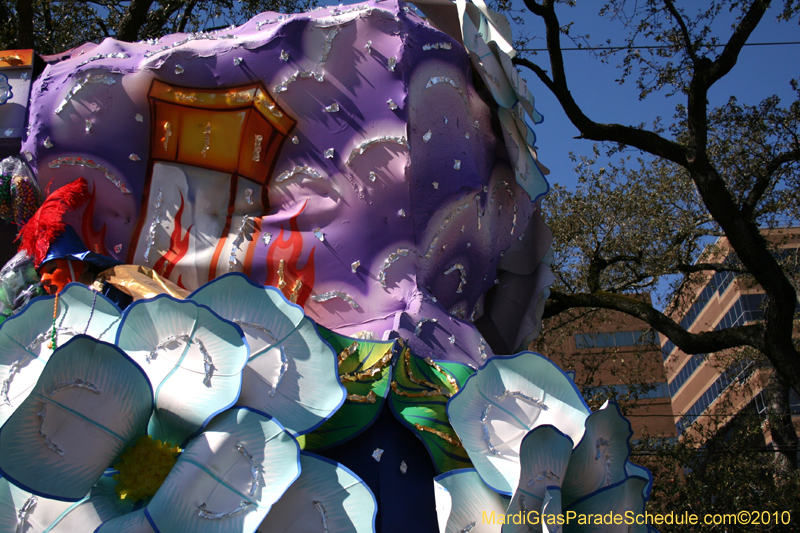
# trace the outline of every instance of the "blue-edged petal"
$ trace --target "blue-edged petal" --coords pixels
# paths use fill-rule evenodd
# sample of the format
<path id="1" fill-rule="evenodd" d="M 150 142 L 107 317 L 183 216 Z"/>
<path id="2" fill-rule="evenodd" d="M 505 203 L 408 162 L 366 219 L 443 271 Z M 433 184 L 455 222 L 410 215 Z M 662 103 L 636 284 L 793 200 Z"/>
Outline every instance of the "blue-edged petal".
<path id="1" fill-rule="evenodd" d="M 653 476 L 649 469 L 632 463 L 628 461 L 625 465 L 626 476 L 636 476 L 648 479 L 648 483 L 643 490 L 643 497 L 645 501 L 649 500 L 653 484 Z"/>
<path id="2" fill-rule="evenodd" d="M 314 323 L 304 316 L 302 308 L 290 302 L 276 288 L 257 285 L 241 274 L 231 273 L 208 283 L 190 295 L 190 299 L 209 307 L 226 319 L 233 321 L 242 328 L 251 350 L 249 362 L 244 372 L 241 395 L 237 405 L 252 407 L 279 418 L 284 427 L 296 436 L 307 433 L 319 426 L 341 406 L 346 396 L 346 390 L 339 381 L 335 352 L 320 336 Z"/>
<path id="3" fill-rule="evenodd" d="M 166 295 L 160 295 L 154 299 L 137 301 L 126 310 L 117 337 L 117 345 L 124 350 L 144 369 L 154 386 L 156 407 L 148 432 L 154 438 L 180 444 L 203 427 L 215 415 L 235 403 L 239 395 L 243 369 L 247 361 L 249 350 L 240 328 L 193 301 L 178 300 Z"/>
<path id="4" fill-rule="evenodd" d="M 619 482 L 627 476 L 626 469 L 627 460 L 630 452 L 629 442 L 632 432 L 630 422 L 623 417 L 616 403 L 606 402 L 601 409 L 593 413 L 587 418 L 584 436 L 573 452 L 562 487 L 565 505 L 599 489 Z"/>
<path id="5" fill-rule="evenodd" d="M 504 519 L 509 500 L 486 486 L 475 469 L 459 469 L 434 477 L 434 494 L 440 533 L 460 533 L 465 530 L 474 533 L 500 533 Z"/>
<path id="6" fill-rule="evenodd" d="M 581 525 L 581 531 L 603 533 L 648 533 L 648 526 L 643 524 L 636 524 L 634 520 L 625 520 L 645 512 L 645 501 L 643 497 L 644 488 L 648 485 L 649 480 L 635 475 L 628 477 L 617 483 L 594 492 L 568 505 L 563 508 L 564 513 L 574 512 L 577 517 L 584 516 L 608 515 L 610 513 L 614 516 L 619 515 L 623 517 L 622 524 L 603 524 Z M 626 525 L 626 521 L 631 523 Z"/>
<path id="7" fill-rule="evenodd" d="M 547 497 L 546 493 L 560 487 L 564 481 L 573 448 L 572 440 L 551 425 L 545 425 L 536 428 L 526 435 L 522 442 L 520 450 L 520 479 L 508 510 L 509 513 L 535 511 L 539 514 L 545 505 Z"/>
<path id="8" fill-rule="evenodd" d="M 257 531 L 265 533 L 305 533 L 309 531 L 354 532 L 359 533 L 374 532 L 377 503 L 371 491 L 361 479 L 341 464 L 308 452 L 302 452 L 300 457 L 301 465 L 301 475 L 274 506 Z"/>
<path id="9" fill-rule="evenodd" d="M 79 335 L 55 351 L 31 392 L 0 430 L 0 472 L 19 487 L 41 496 L 68 501 L 81 500 L 125 447 L 144 434 L 153 404 L 153 393 L 149 382 L 139 367 L 118 347 Z"/>
<path id="10" fill-rule="evenodd" d="M 158 533 L 154 527 L 151 519 L 144 508 L 139 510 L 129 513 L 104 523 L 94 531 L 96 533 Z"/>
<path id="11" fill-rule="evenodd" d="M 16 315 L 5 321 L 0 329 L 0 424 L 4 423 L 14 410 L 30 392 L 53 351 L 48 345 L 52 339 L 55 296 L 36 298 Z M 60 346 L 79 333 L 86 333 L 101 340 L 113 342 L 121 315 L 120 311 L 110 300 L 80 284 L 73 283 L 66 286 L 59 295 L 56 322 L 56 345 Z"/>
<path id="12" fill-rule="evenodd" d="M 296 441 L 279 423 L 262 413 L 241 408 L 226 411 L 211 421 L 205 431 L 191 441 L 146 509 L 158 531 L 174 533 L 253 533 L 275 503 L 300 474 L 299 447 Z"/>
<path id="13" fill-rule="evenodd" d="M 471 460 L 485 482 L 496 491 L 510 495 L 516 487 L 520 474 L 519 452 L 522 440 L 529 431 L 536 427 L 549 424 L 557 428 L 575 442 L 580 441 L 584 431 L 584 423 L 590 411 L 575 385 L 559 368 L 546 358 L 533 352 L 523 352 L 513 356 L 492 358 L 471 377 L 460 391 L 448 401 L 447 414 Z"/>

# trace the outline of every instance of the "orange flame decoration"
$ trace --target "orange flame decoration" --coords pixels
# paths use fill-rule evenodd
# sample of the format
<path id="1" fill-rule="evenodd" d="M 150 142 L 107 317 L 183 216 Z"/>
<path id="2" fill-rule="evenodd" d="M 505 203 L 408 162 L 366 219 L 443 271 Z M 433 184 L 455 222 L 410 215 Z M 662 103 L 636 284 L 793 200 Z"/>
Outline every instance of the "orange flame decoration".
<path id="1" fill-rule="evenodd" d="M 315 247 L 312 247 L 304 266 L 300 268 L 298 263 L 303 247 L 303 239 L 297 223 L 297 219 L 307 205 L 305 202 L 298 212 L 290 218 L 290 228 L 288 239 L 284 240 L 284 229 L 281 225 L 281 231 L 274 243 L 270 248 L 266 259 L 267 273 L 265 284 L 278 287 L 280 262 L 284 261 L 283 279 L 285 283 L 280 289 L 287 298 L 292 299 L 292 290 L 300 283 L 296 296 L 296 304 L 303 306 L 312 293 L 315 275 L 314 262 L 314 253 Z"/>
<path id="2" fill-rule="evenodd" d="M 169 278 L 175 266 L 187 253 L 189 246 L 189 235 L 192 225 L 189 226 L 184 235 L 182 230 L 181 219 L 184 208 L 184 199 L 181 191 L 179 191 L 181 202 L 180 206 L 174 218 L 175 226 L 170 238 L 170 247 L 166 254 L 159 259 L 154 266 L 153 270 L 163 276 Z M 184 288 L 180 276 L 176 283 L 179 287 Z"/>
<path id="3" fill-rule="evenodd" d="M 81 229 L 84 242 L 88 249 L 96 253 L 108 256 L 109 254 L 105 246 L 105 237 L 107 228 L 105 222 L 99 231 L 95 231 L 93 222 L 94 218 L 94 211 L 96 195 L 96 184 L 89 196 L 89 200 L 82 216 Z"/>

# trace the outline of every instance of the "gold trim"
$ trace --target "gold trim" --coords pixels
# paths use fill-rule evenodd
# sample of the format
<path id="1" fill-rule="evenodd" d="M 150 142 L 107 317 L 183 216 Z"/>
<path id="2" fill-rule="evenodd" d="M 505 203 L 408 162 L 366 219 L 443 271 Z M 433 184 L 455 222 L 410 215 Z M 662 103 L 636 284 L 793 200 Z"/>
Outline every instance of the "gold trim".
<path id="1" fill-rule="evenodd" d="M 368 369 L 362 372 L 358 372 L 340 375 L 340 380 L 344 382 L 347 381 L 360 381 L 373 378 L 377 374 L 383 370 L 391 361 L 393 355 L 391 347 L 381 359 Z"/>
<path id="2" fill-rule="evenodd" d="M 454 446 L 463 448 L 463 444 L 457 438 L 445 433 L 435 429 L 415 423 L 415 428 L 420 431 L 427 432 L 435 435 L 441 438 L 450 444 Z"/>
<path id="3" fill-rule="evenodd" d="M 377 400 L 377 396 L 374 391 L 370 391 L 366 396 L 355 394 L 349 394 L 346 399 L 353 402 L 364 403 L 369 403 L 374 404 Z"/>

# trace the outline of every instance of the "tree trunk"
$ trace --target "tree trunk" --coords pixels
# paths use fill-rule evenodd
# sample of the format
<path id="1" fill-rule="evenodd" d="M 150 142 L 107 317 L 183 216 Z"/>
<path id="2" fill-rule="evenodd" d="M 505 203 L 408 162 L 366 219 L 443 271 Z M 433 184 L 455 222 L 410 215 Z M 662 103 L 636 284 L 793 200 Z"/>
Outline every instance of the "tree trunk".
<path id="1" fill-rule="evenodd" d="M 21 49 L 34 49 L 33 10 L 32 0 L 16 0 L 16 9 L 18 18 L 17 27 L 17 47 Z"/>
<path id="2" fill-rule="evenodd" d="M 792 417 L 789 405 L 790 387 L 787 381 L 781 378 L 777 372 L 773 372 L 764 391 L 768 408 L 768 426 L 774 445 L 778 451 L 775 455 L 776 481 L 780 482 L 781 478 L 790 473 L 797 468 L 798 437 L 792 422 Z"/>
<path id="3" fill-rule="evenodd" d="M 140 29 L 144 24 L 147 18 L 147 14 L 153 1 L 154 0 L 131 0 L 129 5 L 119 24 L 116 34 L 116 38 L 123 41 L 133 41 L 137 40 Z"/>

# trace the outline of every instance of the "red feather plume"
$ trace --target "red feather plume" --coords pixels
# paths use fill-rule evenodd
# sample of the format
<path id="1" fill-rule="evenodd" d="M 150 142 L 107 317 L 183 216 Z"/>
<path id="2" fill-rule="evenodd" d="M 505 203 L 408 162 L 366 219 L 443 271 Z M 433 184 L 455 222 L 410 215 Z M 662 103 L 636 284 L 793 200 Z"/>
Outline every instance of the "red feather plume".
<path id="1" fill-rule="evenodd" d="M 16 240 L 20 241 L 19 251 L 23 251 L 34 258 L 34 266 L 38 269 L 46 255 L 53 241 L 65 231 L 64 215 L 68 212 L 80 207 L 89 197 L 87 181 L 81 177 L 76 180 L 58 189 L 47 197 L 37 211 L 19 232 Z"/>

